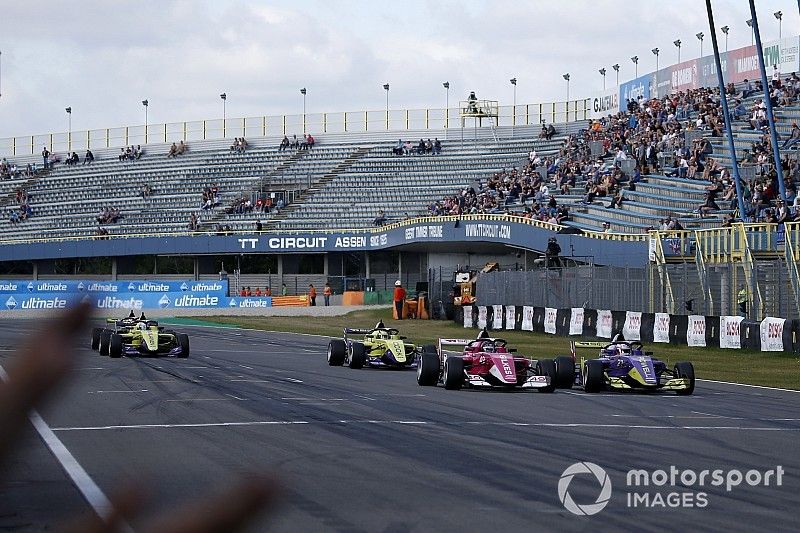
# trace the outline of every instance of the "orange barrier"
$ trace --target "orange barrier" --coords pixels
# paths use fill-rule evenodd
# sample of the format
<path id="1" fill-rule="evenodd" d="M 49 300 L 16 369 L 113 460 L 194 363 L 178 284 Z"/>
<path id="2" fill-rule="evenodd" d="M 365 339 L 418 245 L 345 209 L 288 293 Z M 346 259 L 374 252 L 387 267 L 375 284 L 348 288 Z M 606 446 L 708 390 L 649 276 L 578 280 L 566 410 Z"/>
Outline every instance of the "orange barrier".
<path id="1" fill-rule="evenodd" d="M 307 295 L 300 296 L 272 296 L 272 307 L 285 306 L 308 306 L 309 301 Z"/>
<path id="2" fill-rule="evenodd" d="M 342 305 L 364 305 L 364 291 L 345 291 L 343 294 Z"/>

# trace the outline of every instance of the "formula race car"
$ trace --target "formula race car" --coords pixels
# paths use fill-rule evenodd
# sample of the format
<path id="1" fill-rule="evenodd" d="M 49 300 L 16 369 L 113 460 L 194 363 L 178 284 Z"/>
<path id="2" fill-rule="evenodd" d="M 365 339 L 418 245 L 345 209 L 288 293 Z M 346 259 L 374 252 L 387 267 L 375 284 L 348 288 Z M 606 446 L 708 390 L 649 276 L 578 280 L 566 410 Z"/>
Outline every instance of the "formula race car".
<path id="1" fill-rule="evenodd" d="M 484 329 L 477 339 L 438 339 L 438 353 L 423 352 L 421 362 L 417 370 L 417 383 L 422 386 L 433 386 L 441 382 L 446 389 L 459 389 L 465 385 L 469 387 L 537 389 L 541 392 L 553 392 L 559 382 L 559 376 L 555 361 L 551 359 L 533 360 L 512 354 L 517 350 L 507 348 L 507 340 L 489 337 L 488 332 Z M 462 355 L 447 355 L 444 347 L 449 345 L 458 345 L 462 347 Z M 573 366 L 570 360 L 569 376 L 561 376 L 561 380 L 572 379 Z"/>
<path id="2" fill-rule="evenodd" d="M 132 311 L 128 317 L 121 319 L 107 318 L 108 327 L 104 328 L 93 328 L 91 345 L 93 349 L 99 349 L 100 355 L 105 355 L 116 358 L 126 355 L 154 356 L 163 355 L 184 358 L 188 357 L 190 352 L 188 335 L 179 333 L 159 326 L 157 321 L 147 319 L 143 313 L 138 319 Z"/>
<path id="3" fill-rule="evenodd" d="M 357 369 L 366 366 L 381 368 L 417 368 L 421 352 L 427 351 L 435 353 L 435 347 L 431 345 L 420 348 L 406 341 L 406 337 L 399 335 L 399 331 L 394 328 L 387 328 L 381 320 L 373 329 L 358 329 L 344 328 L 343 333 L 343 339 L 332 339 L 328 344 L 327 359 L 329 366 L 340 366 L 347 364 L 350 368 Z M 363 335 L 363 340 L 354 340 L 348 335 Z"/>
<path id="4" fill-rule="evenodd" d="M 652 357 L 653 353 L 645 351 L 641 342 L 620 340 L 617 336 L 610 342 L 572 342 L 573 358 L 577 348 L 600 348 L 599 357 L 595 359 L 583 359 L 574 366 L 575 384 L 583 387 L 586 392 L 592 393 L 604 390 L 635 390 L 650 391 L 663 390 L 674 391 L 679 395 L 691 395 L 695 387 L 695 373 L 691 362 L 676 362 L 671 370 L 664 361 Z"/>

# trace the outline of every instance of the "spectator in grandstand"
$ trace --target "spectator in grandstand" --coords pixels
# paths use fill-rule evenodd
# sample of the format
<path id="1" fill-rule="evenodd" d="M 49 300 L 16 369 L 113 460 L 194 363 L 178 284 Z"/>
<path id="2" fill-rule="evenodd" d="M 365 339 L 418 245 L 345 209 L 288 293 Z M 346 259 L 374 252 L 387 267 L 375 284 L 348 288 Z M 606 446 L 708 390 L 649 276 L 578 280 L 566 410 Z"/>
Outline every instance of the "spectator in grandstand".
<path id="1" fill-rule="evenodd" d="M 290 145 L 290 142 L 287 136 L 284 136 L 280 144 L 278 149 L 279 151 L 283 151 L 287 149 Z"/>
<path id="2" fill-rule="evenodd" d="M 545 140 L 550 140 L 555 136 L 556 132 L 555 127 L 551 124 L 547 125 Z"/>
<path id="3" fill-rule="evenodd" d="M 406 141 L 403 146 L 403 154 L 406 155 L 410 155 L 413 151 L 413 146 L 411 142 L 410 141 Z"/>
<path id="4" fill-rule="evenodd" d="M 95 159 L 93 154 L 91 150 L 87 149 L 84 159 L 83 164 L 91 164 L 94 160 Z"/>
<path id="5" fill-rule="evenodd" d="M 797 123 L 798 122 L 793 122 L 791 131 L 787 138 L 781 147 L 781 149 L 789 150 L 796 144 L 800 141 L 800 128 Z"/>
<path id="6" fill-rule="evenodd" d="M 19 223 L 19 215 L 18 211 L 15 209 L 10 212 L 10 220 L 11 224 L 15 225 Z"/>
<path id="7" fill-rule="evenodd" d="M 271 287 L 269 286 L 267 286 L 264 291 L 264 296 L 270 297 L 272 294 Z"/>
<path id="8" fill-rule="evenodd" d="M 259 220 L 257 220 L 255 224 L 256 233 L 257 232 L 261 232 L 263 229 L 263 225 L 261 221 Z"/>
<path id="9" fill-rule="evenodd" d="M 281 295 L 283 296 L 287 296 L 288 292 L 288 291 L 287 287 L 285 283 L 282 283 L 281 291 Z"/>
<path id="10" fill-rule="evenodd" d="M 188 150 L 188 145 L 182 140 L 181 140 L 177 148 L 177 155 L 181 155 L 187 152 Z"/>
<path id="11" fill-rule="evenodd" d="M 173 142 L 168 153 L 167 157 L 174 157 L 178 155 L 178 148 L 177 143 Z"/>
<path id="12" fill-rule="evenodd" d="M 49 165 L 49 159 L 50 153 L 47 149 L 47 147 L 43 147 L 42 153 L 43 161 L 43 166 L 45 170 L 49 168 L 48 163 Z"/>
<path id="13" fill-rule="evenodd" d="M 197 231 L 198 227 L 198 219 L 195 213 L 191 213 L 190 217 L 189 218 L 189 222 L 188 229 L 191 231 Z"/>
<path id="14" fill-rule="evenodd" d="M 437 138 L 434 139 L 433 148 L 433 154 L 436 155 L 440 154 L 442 148 L 441 141 Z"/>
<path id="15" fill-rule="evenodd" d="M 300 147 L 300 142 L 297 138 L 296 133 L 295 136 L 294 134 L 290 143 L 290 147 L 293 149 L 299 149 Z"/>
<path id="16" fill-rule="evenodd" d="M 386 223 L 387 219 L 385 212 L 381 209 L 378 214 L 374 220 L 373 223 L 374 226 L 382 226 Z"/>
<path id="17" fill-rule="evenodd" d="M 403 150 L 404 144 L 402 140 L 403 139 L 398 139 L 397 144 L 393 147 L 392 151 L 394 155 L 403 155 Z"/>

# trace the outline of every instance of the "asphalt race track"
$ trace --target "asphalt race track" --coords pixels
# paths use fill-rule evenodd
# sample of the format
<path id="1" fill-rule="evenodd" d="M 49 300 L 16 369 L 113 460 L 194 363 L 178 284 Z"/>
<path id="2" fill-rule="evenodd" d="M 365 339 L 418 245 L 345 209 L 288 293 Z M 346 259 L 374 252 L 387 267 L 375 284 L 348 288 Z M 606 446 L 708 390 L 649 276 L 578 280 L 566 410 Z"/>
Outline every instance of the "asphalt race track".
<path id="1" fill-rule="evenodd" d="M 652 530 L 795 529 L 797 495 L 800 491 L 800 393 L 702 382 L 693 396 L 623 394 L 586 395 L 581 391 L 507 393 L 418 387 L 414 373 L 328 367 L 325 360 L 326 338 L 228 329 L 187 327 L 193 349 L 190 359 L 109 359 L 82 347 L 75 377 L 58 399 L 41 412 L 43 419 L 105 495 L 113 495 L 130 480 L 146 488 L 150 497 L 143 519 L 221 488 L 242 474 L 259 471 L 277 474 L 287 487 L 280 510 L 260 522 L 254 530 L 297 531 L 504 531 L 629 529 Z M 15 458 L 0 490 L 0 529 L 46 529 L 91 508 L 32 429 L 23 452 Z M 715 469 L 749 471 L 783 468 L 782 485 L 758 486 L 710 486 L 710 473 L 704 487 L 667 486 L 627 487 L 625 474 L 631 469 L 670 470 L 671 464 L 681 471 Z M 606 508 L 594 516 L 576 516 L 563 507 L 557 489 L 562 472 L 570 465 L 587 460 L 607 470 L 613 492 Z M 575 476 L 567 490 L 575 503 L 595 504 L 601 485 L 590 473 Z M 3 321 L 0 325 L 0 362 L 10 354 L 16 335 L 34 328 L 34 321 Z M 628 507 L 631 492 L 645 493 L 657 507 Z M 704 507 L 669 507 L 670 492 L 683 502 L 707 501 Z"/>

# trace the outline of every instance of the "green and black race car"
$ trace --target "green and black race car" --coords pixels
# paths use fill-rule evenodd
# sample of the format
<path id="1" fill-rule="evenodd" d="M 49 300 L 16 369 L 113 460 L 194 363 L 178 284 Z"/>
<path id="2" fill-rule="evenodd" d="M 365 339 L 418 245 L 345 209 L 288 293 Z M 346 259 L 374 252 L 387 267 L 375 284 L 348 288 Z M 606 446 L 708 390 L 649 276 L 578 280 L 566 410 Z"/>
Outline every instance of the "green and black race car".
<path id="1" fill-rule="evenodd" d="M 107 324 L 112 325 L 105 328 L 93 328 L 91 345 L 92 349 L 99 349 L 100 355 L 107 355 L 113 358 L 117 358 L 123 355 L 132 356 L 156 356 L 163 355 L 183 358 L 187 358 L 190 352 L 188 335 L 184 334 L 159 326 L 157 321 L 147 319 L 143 312 L 138 319 L 132 310 L 128 317 L 121 319 L 107 318 Z"/>
<path id="2" fill-rule="evenodd" d="M 400 369 L 417 367 L 421 353 L 426 352 L 436 354 L 436 348 L 432 345 L 421 347 L 407 341 L 405 337 L 400 335 L 398 330 L 394 328 L 387 328 L 381 320 L 373 329 L 356 329 L 348 328 L 344 329 L 343 339 L 332 339 L 329 343 L 327 355 L 327 361 L 330 366 L 341 366 L 345 364 L 355 369 L 367 366 L 378 368 L 395 368 Z M 354 340 L 347 335 L 364 335 L 363 340 Z"/>

